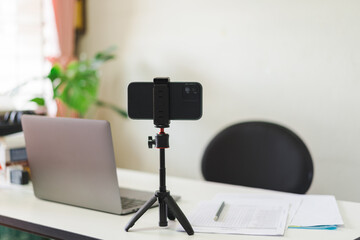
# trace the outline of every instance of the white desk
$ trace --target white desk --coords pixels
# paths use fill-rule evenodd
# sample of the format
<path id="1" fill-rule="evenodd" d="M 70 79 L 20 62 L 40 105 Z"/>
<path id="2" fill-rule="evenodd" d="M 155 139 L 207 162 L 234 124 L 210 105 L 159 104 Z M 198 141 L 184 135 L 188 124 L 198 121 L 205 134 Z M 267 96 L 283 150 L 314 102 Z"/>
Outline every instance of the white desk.
<path id="1" fill-rule="evenodd" d="M 360 236 L 360 203 L 340 201 L 338 203 L 345 225 L 335 230 L 311 230 L 287 229 L 283 237 L 227 235 L 196 233 L 192 236 L 188 236 L 185 232 L 178 232 L 174 230 L 175 222 L 169 221 L 169 226 L 165 228 L 158 227 L 159 216 L 157 208 L 152 208 L 145 213 L 128 232 L 124 232 L 125 225 L 133 215 L 120 216 L 40 200 L 33 195 L 32 188 L 28 187 L 0 188 L 0 223 L 38 232 L 52 232 L 57 235 L 56 228 L 67 232 L 61 236 L 68 238 L 75 238 L 66 233 L 73 233 L 101 239 L 193 239 L 263 239 L 334 239 L 354 239 Z M 199 201 L 211 199 L 217 192 L 229 192 L 246 193 L 265 192 L 265 190 L 255 189 L 237 186 L 171 177 L 167 177 L 167 187 L 173 195 L 179 195 L 183 198 L 177 203 L 187 216 Z M 120 169 L 118 173 L 120 185 L 126 187 L 154 191 L 158 189 L 158 175 Z M 81 235 L 76 238 L 81 240 Z"/>

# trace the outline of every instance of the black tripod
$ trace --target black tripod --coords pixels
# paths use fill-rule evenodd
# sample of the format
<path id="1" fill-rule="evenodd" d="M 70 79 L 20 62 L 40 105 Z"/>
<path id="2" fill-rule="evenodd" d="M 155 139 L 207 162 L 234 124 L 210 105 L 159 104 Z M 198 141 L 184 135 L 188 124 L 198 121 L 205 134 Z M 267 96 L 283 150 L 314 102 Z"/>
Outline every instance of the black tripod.
<path id="1" fill-rule="evenodd" d="M 160 183 L 159 190 L 155 192 L 155 195 L 144 204 L 133 217 L 129 222 L 125 228 L 127 232 L 143 214 L 158 200 L 159 204 L 159 226 L 163 227 L 168 225 L 167 218 L 171 220 L 177 219 L 189 236 L 194 234 L 192 227 L 180 208 L 170 194 L 170 192 L 166 190 L 166 179 L 165 156 L 165 149 L 169 147 L 169 135 L 164 132 L 164 128 L 169 126 L 170 121 L 169 116 L 169 85 L 168 87 L 169 79 L 167 78 L 155 78 L 154 80 L 153 101 L 154 108 L 153 115 L 154 123 L 156 127 L 160 128 L 160 132 L 155 137 L 154 141 L 150 136 L 147 143 L 150 149 L 153 145 L 160 150 L 160 160 L 159 179 Z"/>

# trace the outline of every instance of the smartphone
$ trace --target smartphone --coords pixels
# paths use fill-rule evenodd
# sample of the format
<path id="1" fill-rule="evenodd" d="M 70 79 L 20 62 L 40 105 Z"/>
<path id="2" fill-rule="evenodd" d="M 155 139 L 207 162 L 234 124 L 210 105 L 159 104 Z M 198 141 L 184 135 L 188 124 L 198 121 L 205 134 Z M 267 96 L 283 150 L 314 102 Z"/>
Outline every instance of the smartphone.
<path id="1" fill-rule="evenodd" d="M 169 102 L 170 112 L 169 110 L 170 120 L 197 120 L 201 118 L 202 114 L 202 84 L 195 82 L 169 82 Z M 153 91 L 154 83 L 150 82 L 131 82 L 128 87 L 128 114 L 131 119 L 153 119 Z"/>

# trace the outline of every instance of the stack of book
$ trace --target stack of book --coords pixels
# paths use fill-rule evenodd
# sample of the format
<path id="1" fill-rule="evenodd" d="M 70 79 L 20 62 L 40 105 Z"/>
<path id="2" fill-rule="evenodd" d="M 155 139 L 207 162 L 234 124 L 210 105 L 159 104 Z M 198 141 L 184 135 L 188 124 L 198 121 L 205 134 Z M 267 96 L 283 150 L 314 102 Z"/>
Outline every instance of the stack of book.
<path id="1" fill-rule="evenodd" d="M 10 182 L 9 178 L 10 176 L 10 171 L 16 169 L 23 170 L 27 170 L 28 163 L 23 132 L 11 134 L 4 136 L 0 137 L 0 182 L 4 183 L 5 182 Z"/>

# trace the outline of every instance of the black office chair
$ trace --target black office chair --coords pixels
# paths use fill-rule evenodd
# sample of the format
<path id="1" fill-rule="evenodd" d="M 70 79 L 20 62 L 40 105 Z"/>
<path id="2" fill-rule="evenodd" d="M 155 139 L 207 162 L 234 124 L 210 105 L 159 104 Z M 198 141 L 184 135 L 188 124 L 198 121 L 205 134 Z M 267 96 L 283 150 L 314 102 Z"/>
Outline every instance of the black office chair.
<path id="1" fill-rule="evenodd" d="M 313 176 L 313 165 L 311 156 L 305 144 L 295 133 L 284 127 L 273 123 L 256 121 L 258 122 L 246 122 L 233 125 L 220 132 L 208 145 L 203 156 L 202 163 L 202 172 L 205 179 L 211 181 L 254 187 L 301 194 L 306 193 L 311 184 Z"/>

